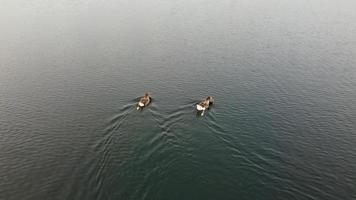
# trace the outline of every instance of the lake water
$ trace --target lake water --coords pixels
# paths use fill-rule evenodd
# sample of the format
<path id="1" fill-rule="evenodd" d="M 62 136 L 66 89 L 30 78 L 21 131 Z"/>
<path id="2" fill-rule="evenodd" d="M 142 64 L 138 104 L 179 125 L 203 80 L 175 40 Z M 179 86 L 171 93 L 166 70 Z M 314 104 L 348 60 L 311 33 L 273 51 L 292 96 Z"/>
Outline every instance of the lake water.
<path id="1" fill-rule="evenodd" d="M 58 1 L 40 0 L 0 0 L 0 200 L 51 199 L 123 199 L 177 200 L 190 199 L 258 199 L 269 200 L 316 199 L 320 200 L 335 199 L 345 200 L 356 199 L 356 1 L 348 0 L 333 1 L 329 0 L 202 0 L 106 1 L 62 0 Z M 216 103 L 202 117 L 196 114 L 194 105 L 209 95 L 214 96 Z M 135 104 L 145 91 L 150 91 L 154 99 L 150 106 L 141 111 L 136 110 Z"/>

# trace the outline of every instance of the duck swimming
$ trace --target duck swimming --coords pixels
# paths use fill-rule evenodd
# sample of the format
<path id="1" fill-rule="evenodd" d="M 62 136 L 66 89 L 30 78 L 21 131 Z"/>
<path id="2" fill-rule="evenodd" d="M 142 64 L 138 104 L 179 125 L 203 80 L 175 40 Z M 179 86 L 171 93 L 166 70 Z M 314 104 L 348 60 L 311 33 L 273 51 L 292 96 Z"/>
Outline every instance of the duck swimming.
<path id="1" fill-rule="evenodd" d="M 212 96 L 208 96 L 206 99 L 198 103 L 196 106 L 197 111 L 202 111 L 201 116 L 203 116 L 205 110 L 209 108 L 210 105 L 214 103 L 214 98 Z"/>
<path id="2" fill-rule="evenodd" d="M 141 97 L 140 101 L 138 103 L 137 110 L 139 110 L 141 108 L 145 107 L 150 104 L 151 98 L 148 92 L 146 92 L 143 97 Z"/>

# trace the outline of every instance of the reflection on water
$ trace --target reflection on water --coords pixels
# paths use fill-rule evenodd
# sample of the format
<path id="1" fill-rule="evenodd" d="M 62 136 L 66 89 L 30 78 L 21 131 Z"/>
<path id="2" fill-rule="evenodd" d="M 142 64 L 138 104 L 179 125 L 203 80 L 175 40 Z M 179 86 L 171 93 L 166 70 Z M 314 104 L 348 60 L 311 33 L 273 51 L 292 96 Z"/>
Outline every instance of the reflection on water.
<path id="1" fill-rule="evenodd" d="M 3 0 L 0 4 L 0 31 L 0 199 L 237 199 L 355 199 L 356 139 L 356 64 L 353 56 L 356 52 L 356 4 L 352 1 L 329 2 L 318 0 L 308 1 L 278 0 L 198 1 L 194 0 L 145 2 L 139 1 L 44 1 Z M 195 105 L 209 94 L 216 98 L 214 105 L 201 116 L 196 111 Z M 137 97 L 145 91 L 152 91 L 153 101 L 146 109 L 136 111 Z"/>

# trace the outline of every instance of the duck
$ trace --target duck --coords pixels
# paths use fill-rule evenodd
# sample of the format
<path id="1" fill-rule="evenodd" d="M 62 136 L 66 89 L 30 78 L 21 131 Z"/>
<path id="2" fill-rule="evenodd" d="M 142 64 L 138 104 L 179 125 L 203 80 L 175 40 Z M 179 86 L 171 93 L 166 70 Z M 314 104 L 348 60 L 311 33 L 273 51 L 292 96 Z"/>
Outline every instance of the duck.
<path id="1" fill-rule="evenodd" d="M 137 109 L 138 110 L 141 108 L 143 108 L 150 104 L 151 101 L 151 97 L 148 92 L 145 92 L 144 96 L 140 98 L 140 101 L 138 102 Z"/>
<path id="2" fill-rule="evenodd" d="M 213 104 L 214 102 L 214 98 L 212 96 L 208 96 L 206 99 L 198 103 L 196 106 L 197 111 L 202 111 L 201 116 L 203 116 L 205 110 L 209 108 L 209 106 Z"/>

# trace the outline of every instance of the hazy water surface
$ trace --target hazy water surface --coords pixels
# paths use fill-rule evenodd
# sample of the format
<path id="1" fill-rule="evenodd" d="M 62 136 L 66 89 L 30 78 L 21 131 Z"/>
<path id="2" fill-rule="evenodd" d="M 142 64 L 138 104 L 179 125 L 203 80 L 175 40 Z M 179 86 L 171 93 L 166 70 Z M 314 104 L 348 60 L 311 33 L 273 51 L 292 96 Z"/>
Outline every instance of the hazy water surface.
<path id="1" fill-rule="evenodd" d="M 58 1 L 36 0 L 0 0 L 0 200 L 41 199 L 150 199 L 155 200 L 214 199 L 289 199 L 356 199 L 356 2 L 351 0 L 332 1 L 326 0 L 223 0 L 219 1 L 209 0 L 102 1 L 62 0 Z M 216 104 L 201 117 L 195 114 L 194 104 L 209 94 L 216 98 Z M 135 103 L 146 90 L 153 94 L 153 103 L 141 112 L 136 110 Z"/>

